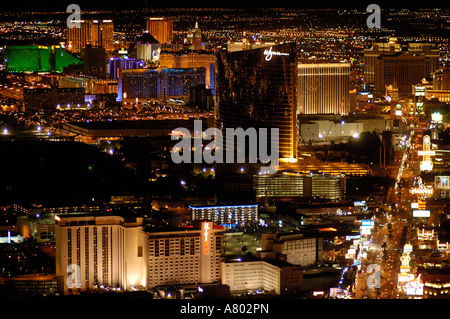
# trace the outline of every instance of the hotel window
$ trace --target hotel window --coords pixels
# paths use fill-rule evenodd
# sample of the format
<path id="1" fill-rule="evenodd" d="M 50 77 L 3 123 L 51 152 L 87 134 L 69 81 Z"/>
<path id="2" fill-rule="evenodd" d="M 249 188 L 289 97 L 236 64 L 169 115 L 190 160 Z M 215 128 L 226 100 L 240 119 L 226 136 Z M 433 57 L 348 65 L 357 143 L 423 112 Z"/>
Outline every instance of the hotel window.
<path id="1" fill-rule="evenodd" d="M 68 228 L 68 242 L 67 251 L 68 261 L 68 265 L 72 264 L 72 229 L 70 228 Z"/>
<path id="2" fill-rule="evenodd" d="M 169 239 L 166 239 L 165 242 L 165 247 L 164 245 L 165 251 L 165 256 L 170 256 L 170 246 L 169 242 L 170 243 Z"/>
<path id="3" fill-rule="evenodd" d="M 180 242 L 180 255 L 184 256 L 185 254 L 185 239 L 181 239 Z"/>
<path id="4" fill-rule="evenodd" d="M 85 267 L 85 271 L 86 289 L 90 288 L 89 287 L 89 267 L 90 269 L 89 262 L 89 229 L 88 227 L 84 227 L 85 237 L 85 259 L 84 263 Z"/>
<path id="5" fill-rule="evenodd" d="M 160 250 L 159 240 L 156 240 L 154 241 L 155 245 L 155 257 L 159 257 L 159 248 Z"/>
<path id="6" fill-rule="evenodd" d="M 98 246 L 97 237 L 97 227 L 94 227 L 93 229 L 94 235 L 93 233 L 94 239 L 94 276 L 94 282 L 97 282 L 97 278 L 98 264 L 98 254 L 97 250 Z"/>
<path id="7" fill-rule="evenodd" d="M 80 263 L 80 229 L 79 226 L 76 230 L 76 242 L 77 258 L 76 263 L 77 265 L 81 266 Z"/>
<path id="8" fill-rule="evenodd" d="M 190 240 L 190 254 L 193 255 L 195 254 L 195 240 L 196 239 L 192 238 Z"/>
<path id="9" fill-rule="evenodd" d="M 108 255 L 109 251 L 108 246 L 108 228 L 106 227 L 102 227 L 102 260 L 103 276 L 102 280 L 103 280 L 102 284 L 107 286 L 108 280 L 108 269 L 109 271 L 108 264 Z"/>
<path id="10" fill-rule="evenodd" d="M 112 231 L 112 227 L 109 227 L 110 244 L 110 248 L 111 252 L 110 255 L 110 272 L 111 280 L 112 282 L 113 270 L 113 240 Z"/>

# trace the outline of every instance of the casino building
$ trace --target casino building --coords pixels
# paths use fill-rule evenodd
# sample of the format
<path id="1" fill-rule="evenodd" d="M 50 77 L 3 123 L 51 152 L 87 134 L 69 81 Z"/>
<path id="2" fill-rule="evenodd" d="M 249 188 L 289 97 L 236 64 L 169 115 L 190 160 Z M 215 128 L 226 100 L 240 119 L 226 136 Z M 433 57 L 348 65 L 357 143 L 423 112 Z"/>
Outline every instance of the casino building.
<path id="1" fill-rule="evenodd" d="M 218 224 L 227 228 L 232 228 L 237 225 L 241 225 L 247 222 L 258 222 L 258 205 L 228 205 L 226 206 L 188 206 L 191 212 L 191 216 L 192 220 L 199 220 L 206 219 L 211 220 Z"/>
<path id="2" fill-rule="evenodd" d="M 216 112 L 215 116 L 216 120 L 215 126 L 221 130 L 225 140 L 226 138 L 226 128 L 265 128 L 279 128 L 279 153 L 281 162 L 296 158 L 297 149 L 296 118 L 297 98 L 296 94 L 297 72 L 297 57 L 295 43 L 282 44 L 242 51 L 231 52 L 223 51 L 216 53 Z"/>
<path id="3" fill-rule="evenodd" d="M 334 63 L 306 64 L 300 63 L 298 66 L 298 114 L 348 114 L 350 111 L 349 89 L 350 77 L 350 63 Z"/>
<path id="4" fill-rule="evenodd" d="M 183 227 L 172 229 L 153 230 L 148 230 L 149 256 L 148 266 L 149 268 L 148 289 L 158 286 L 169 285 L 177 285 L 220 282 L 221 278 L 221 268 L 222 256 L 221 252 L 222 238 L 225 228 L 214 224 L 213 222 L 197 220 L 193 222 L 193 227 Z"/>
<path id="5" fill-rule="evenodd" d="M 75 214 L 55 215 L 56 233 L 56 272 L 58 279 L 58 290 L 63 294 L 75 294 L 83 291 L 99 289 L 130 290 L 134 287 L 146 287 L 148 268 L 146 262 L 148 254 L 146 234 L 142 230 L 143 218 L 127 218 L 119 216 L 108 216 L 96 214 Z"/>
<path id="6" fill-rule="evenodd" d="M 110 290 L 119 291 L 148 290 L 157 286 L 217 283 L 221 281 L 222 239 L 225 228 L 217 225 L 210 221 L 200 220 L 194 221 L 190 227 L 165 228 L 143 228 L 143 218 L 126 216 L 111 216 L 92 213 L 86 214 L 79 213 L 73 214 L 55 215 L 56 235 L 56 272 L 59 292 L 64 295 L 75 294 L 86 291 Z"/>

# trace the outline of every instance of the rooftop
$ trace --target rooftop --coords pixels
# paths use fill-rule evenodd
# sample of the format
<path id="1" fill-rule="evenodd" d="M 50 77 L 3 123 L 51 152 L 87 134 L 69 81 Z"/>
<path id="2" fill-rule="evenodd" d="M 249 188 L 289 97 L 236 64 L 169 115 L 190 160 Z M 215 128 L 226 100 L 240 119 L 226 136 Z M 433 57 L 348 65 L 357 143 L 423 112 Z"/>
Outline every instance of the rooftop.
<path id="1" fill-rule="evenodd" d="M 138 37 L 137 38 L 137 44 L 159 44 L 159 41 L 154 38 L 150 33 L 146 32 L 144 33 Z"/>
<path id="2" fill-rule="evenodd" d="M 68 124 L 90 130 L 98 130 L 137 129 L 166 129 L 169 127 L 177 128 L 175 127 L 186 127 L 192 120 L 176 120 L 166 119 L 164 120 L 127 120 L 105 121 L 78 122 L 72 122 L 68 123 Z"/>

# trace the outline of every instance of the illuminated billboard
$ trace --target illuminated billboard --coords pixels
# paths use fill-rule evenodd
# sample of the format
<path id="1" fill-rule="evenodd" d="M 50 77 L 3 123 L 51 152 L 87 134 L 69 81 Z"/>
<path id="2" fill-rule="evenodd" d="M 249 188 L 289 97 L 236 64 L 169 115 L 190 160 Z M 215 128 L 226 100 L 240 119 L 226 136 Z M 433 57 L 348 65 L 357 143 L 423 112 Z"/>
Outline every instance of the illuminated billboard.
<path id="1" fill-rule="evenodd" d="M 374 221 L 372 220 L 362 220 L 361 222 L 361 226 L 373 227 L 374 225 Z"/>
<path id="2" fill-rule="evenodd" d="M 439 113 L 439 112 L 435 112 L 431 114 L 431 120 L 434 122 L 438 123 L 442 123 L 443 118 L 442 114 Z"/>
<path id="3" fill-rule="evenodd" d="M 429 186 L 427 187 L 419 187 L 410 189 L 411 194 L 420 195 L 432 195 L 434 190 L 433 189 L 433 188 Z"/>
<path id="4" fill-rule="evenodd" d="M 409 281 L 409 282 L 405 284 L 404 289 L 406 293 L 406 295 L 411 296 L 423 296 L 423 289 L 424 285 L 421 279 L 420 280 L 420 275 L 412 281 Z"/>
<path id="5" fill-rule="evenodd" d="M 205 255 L 209 254 L 209 249 L 210 231 L 210 223 L 208 222 L 204 222 L 203 225 L 203 242 L 204 240 L 203 248 L 203 252 Z"/>
<path id="6" fill-rule="evenodd" d="M 410 244 L 405 244 L 403 250 L 403 252 L 412 252 L 413 250 L 413 246 Z"/>
<path id="7" fill-rule="evenodd" d="M 418 155 L 421 156 L 434 156 L 436 155 L 435 150 L 418 150 Z"/>
<path id="8" fill-rule="evenodd" d="M 398 282 L 401 283 L 409 282 L 413 280 L 414 280 L 414 276 L 413 274 L 399 273 L 398 276 Z"/>
<path id="9" fill-rule="evenodd" d="M 447 190 L 450 190 L 450 186 L 449 182 L 450 178 L 449 176 L 435 176 L 435 188 Z"/>
<path id="10" fill-rule="evenodd" d="M 423 171 L 432 171 L 433 169 L 433 162 L 429 161 L 421 161 L 420 164 L 420 170 Z"/>
<path id="11" fill-rule="evenodd" d="M 426 209 L 426 201 L 420 201 L 420 200 L 417 202 L 412 202 L 411 204 L 411 208 L 413 209 L 417 209 L 422 210 Z"/>
<path id="12" fill-rule="evenodd" d="M 430 211 L 428 210 L 414 210 L 413 213 L 413 217 L 420 218 L 429 218 L 430 216 Z"/>

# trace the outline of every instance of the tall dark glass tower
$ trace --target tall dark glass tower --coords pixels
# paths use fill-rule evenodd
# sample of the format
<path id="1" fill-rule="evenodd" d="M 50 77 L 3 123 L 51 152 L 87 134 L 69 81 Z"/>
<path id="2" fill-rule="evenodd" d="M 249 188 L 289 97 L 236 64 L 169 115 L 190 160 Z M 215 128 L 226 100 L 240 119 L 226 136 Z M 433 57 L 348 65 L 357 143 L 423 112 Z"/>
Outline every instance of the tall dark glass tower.
<path id="1" fill-rule="evenodd" d="M 295 43 L 287 43 L 278 45 L 249 50 L 230 52 L 223 51 L 216 54 L 216 93 L 217 101 L 215 113 L 215 126 L 220 129 L 225 138 L 225 128 L 240 128 L 246 129 L 252 127 L 257 128 L 279 128 L 279 151 L 280 161 L 297 158 L 296 117 L 297 101 L 296 92 L 297 70 L 297 59 Z"/>

